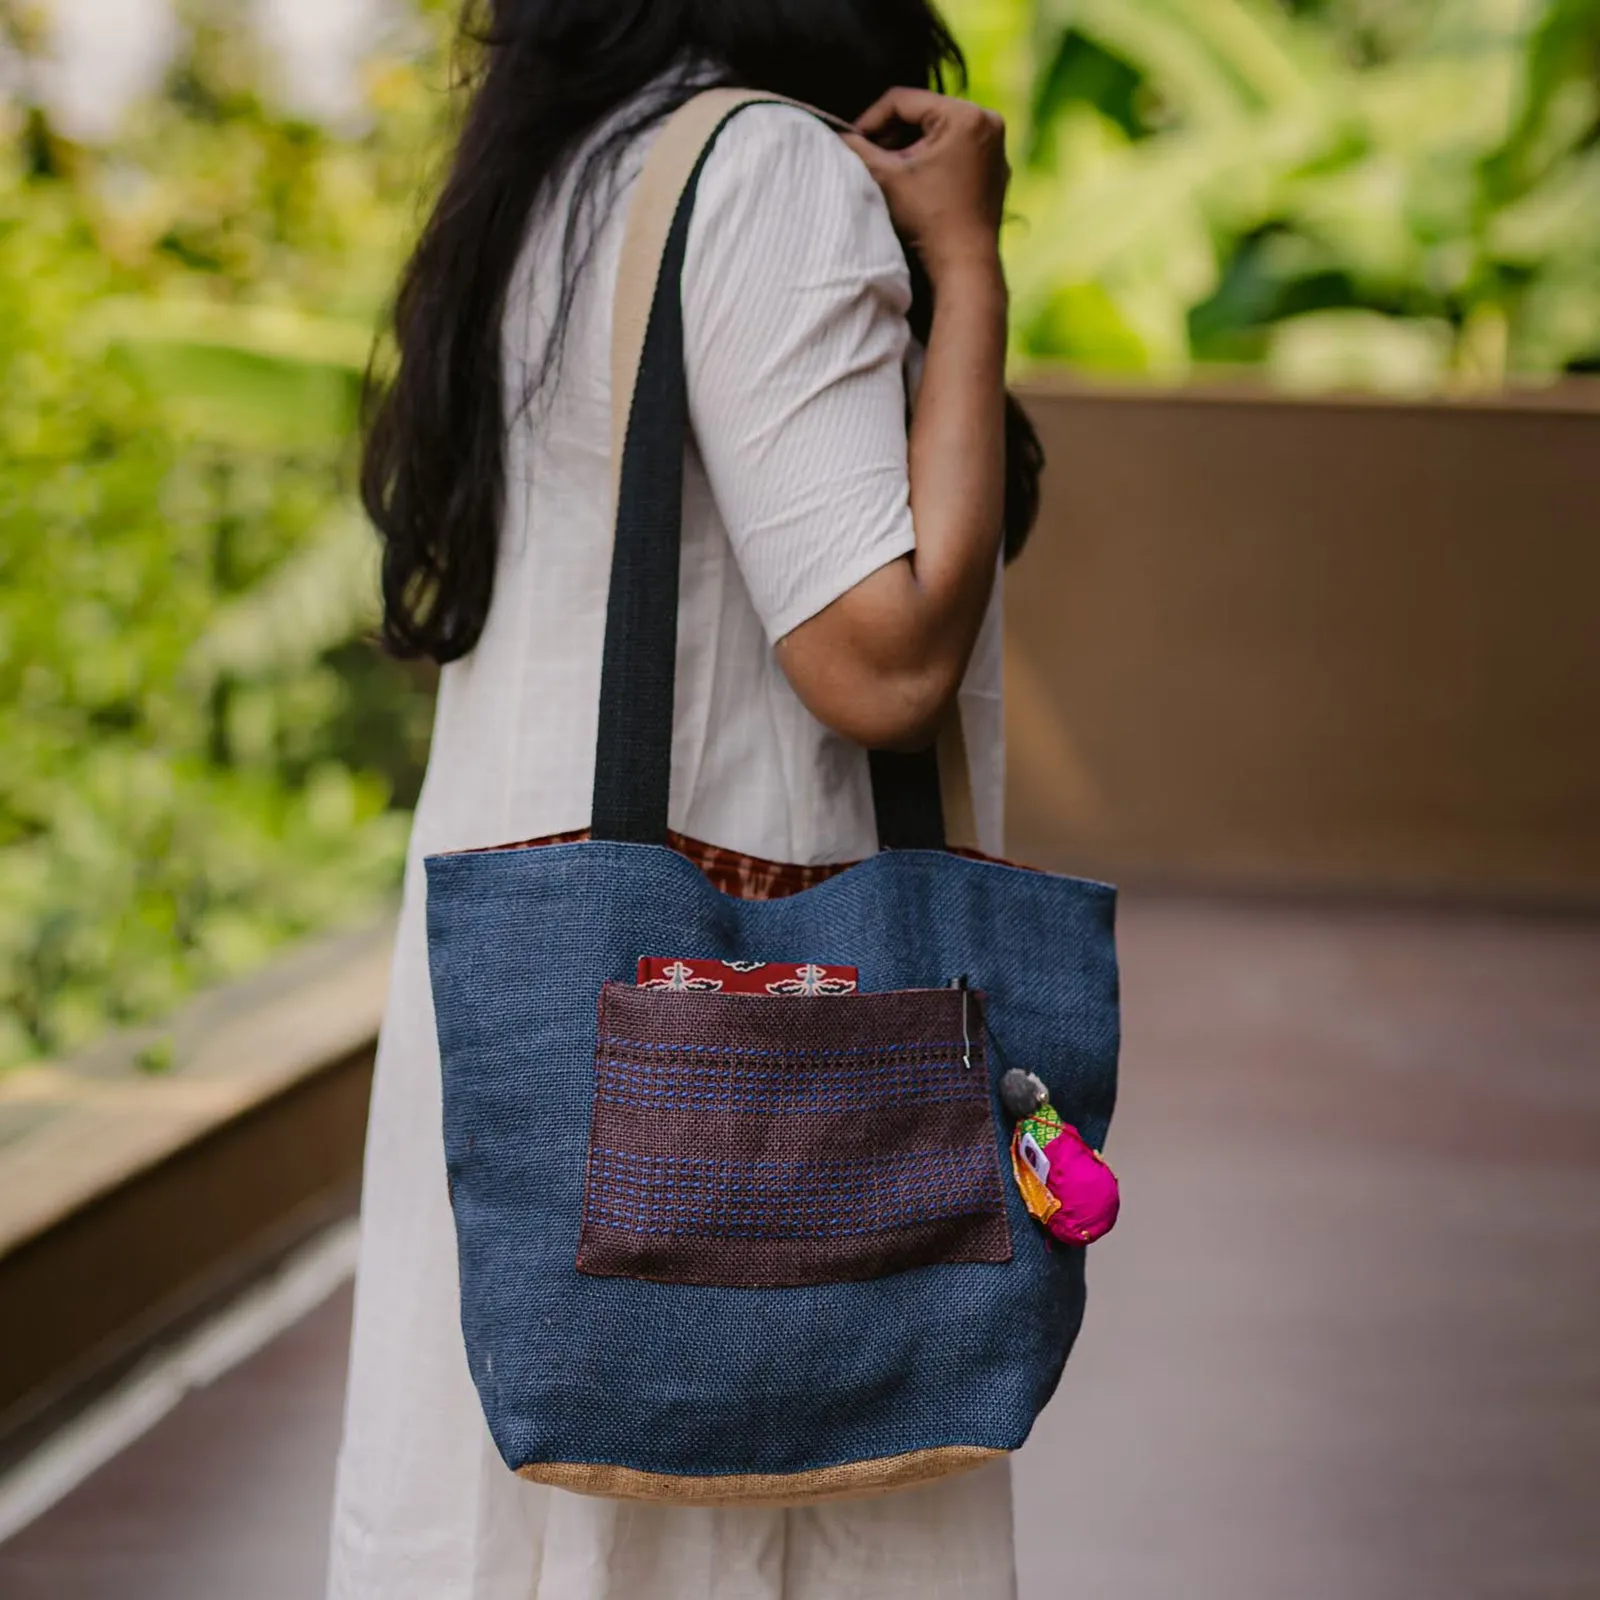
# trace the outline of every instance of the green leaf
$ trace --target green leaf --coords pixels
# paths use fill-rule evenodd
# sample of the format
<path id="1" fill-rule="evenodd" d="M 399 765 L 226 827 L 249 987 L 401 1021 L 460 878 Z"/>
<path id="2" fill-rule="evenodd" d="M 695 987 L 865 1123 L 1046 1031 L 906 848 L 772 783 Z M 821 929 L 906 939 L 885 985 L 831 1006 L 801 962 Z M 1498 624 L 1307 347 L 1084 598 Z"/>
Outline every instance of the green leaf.
<path id="1" fill-rule="evenodd" d="M 325 653 L 374 627 L 377 621 L 377 539 L 355 506 L 337 509 L 307 540 L 303 547 L 247 593 L 218 608 L 188 658 L 185 674 L 201 693 L 224 675 L 247 679 L 277 676 L 313 665 Z"/>
<path id="2" fill-rule="evenodd" d="M 1258 112 L 1303 103 L 1315 97 L 1327 72 L 1315 49 L 1273 9 L 1242 0 L 1043 0 L 1040 14 L 1057 30 L 1076 29 L 1153 81 L 1190 125 L 1215 126 Z"/>
<path id="3" fill-rule="evenodd" d="M 123 353 L 164 401 L 180 427 L 189 435 L 242 446 L 285 449 L 329 447 L 348 437 L 356 416 L 369 341 L 359 325 L 310 317 L 276 309 L 218 305 L 200 301 L 112 301 L 100 310 L 96 325 L 109 346 Z"/>
<path id="4" fill-rule="evenodd" d="M 1600 82 L 1600 0 L 1548 0 L 1527 41 L 1517 116 L 1501 147 L 1486 161 L 1484 177 L 1493 203 L 1502 203 L 1524 192 L 1554 160 L 1588 140 L 1596 133 L 1597 86 Z M 1567 122 L 1551 146 L 1552 123 Z M 1560 118 L 1563 102 L 1572 109 L 1568 118 Z"/>

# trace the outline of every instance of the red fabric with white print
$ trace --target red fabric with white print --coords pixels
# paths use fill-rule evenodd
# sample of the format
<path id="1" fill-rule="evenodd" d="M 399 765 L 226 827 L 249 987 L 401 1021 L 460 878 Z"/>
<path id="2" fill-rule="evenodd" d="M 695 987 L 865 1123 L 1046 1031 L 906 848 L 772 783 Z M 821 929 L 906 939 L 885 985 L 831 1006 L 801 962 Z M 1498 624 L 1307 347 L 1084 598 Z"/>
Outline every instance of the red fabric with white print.
<path id="1" fill-rule="evenodd" d="M 636 982 L 640 988 L 785 996 L 839 995 L 855 993 L 858 988 L 858 969 L 852 966 L 825 966 L 814 963 L 773 963 L 674 958 L 641 957 L 639 961 Z"/>

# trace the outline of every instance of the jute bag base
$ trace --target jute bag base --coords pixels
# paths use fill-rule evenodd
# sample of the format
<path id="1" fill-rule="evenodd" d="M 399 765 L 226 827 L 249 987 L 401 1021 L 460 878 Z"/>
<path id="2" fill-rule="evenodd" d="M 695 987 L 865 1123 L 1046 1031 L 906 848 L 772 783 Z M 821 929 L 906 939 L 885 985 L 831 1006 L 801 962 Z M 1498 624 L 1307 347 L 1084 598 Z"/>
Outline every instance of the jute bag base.
<path id="1" fill-rule="evenodd" d="M 685 1477 L 651 1473 L 601 1464 L 544 1464 L 521 1467 L 517 1475 L 525 1480 L 578 1493 L 609 1498 L 697 1506 L 791 1506 L 830 1500 L 869 1497 L 969 1471 L 1003 1457 L 1007 1452 L 976 1447 L 947 1447 L 799 1473 Z"/>

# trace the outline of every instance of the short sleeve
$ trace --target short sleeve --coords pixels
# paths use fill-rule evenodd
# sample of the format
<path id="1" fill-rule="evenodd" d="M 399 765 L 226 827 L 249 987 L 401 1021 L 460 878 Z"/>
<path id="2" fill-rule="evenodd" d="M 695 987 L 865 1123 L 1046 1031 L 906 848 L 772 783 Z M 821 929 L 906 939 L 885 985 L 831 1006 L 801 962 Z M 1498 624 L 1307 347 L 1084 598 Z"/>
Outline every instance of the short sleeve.
<path id="1" fill-rule="evenodd" d="M 836 134 L 811 115 L 785 107 L 758 107 L 741 113 L 723 133 L 703 172 L 690 232 L 684 280 L 685 347 L 692 426 L 713 496 L 729 533 L 738 564 L 769 640 L 775 642 L 879 568 L 915 549 L 909 497 L 904 364 L 908 343 L 909 276 L 883 197 L 861 163 Z"/>

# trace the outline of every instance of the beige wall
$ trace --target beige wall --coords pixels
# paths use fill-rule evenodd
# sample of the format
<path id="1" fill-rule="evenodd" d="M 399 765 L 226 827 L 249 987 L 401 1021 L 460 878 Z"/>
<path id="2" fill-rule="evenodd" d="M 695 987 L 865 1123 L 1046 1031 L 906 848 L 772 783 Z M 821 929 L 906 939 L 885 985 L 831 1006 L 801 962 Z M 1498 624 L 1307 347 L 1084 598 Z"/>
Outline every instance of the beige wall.
<path id="1" fill-rule="evenodd" d="M 1011 853 L 1044 866 L 1134 880 L 1446 893 L 1473 897 L 1600 900 L 1600 398 L 1584 386 L 1523 403 L 1454 406 L 1289 402 L 1253 396 L 1089 391 L 1036 385 L 1026 393 L 1049 454 L 1045 519 L 1010 583 Z"/>

